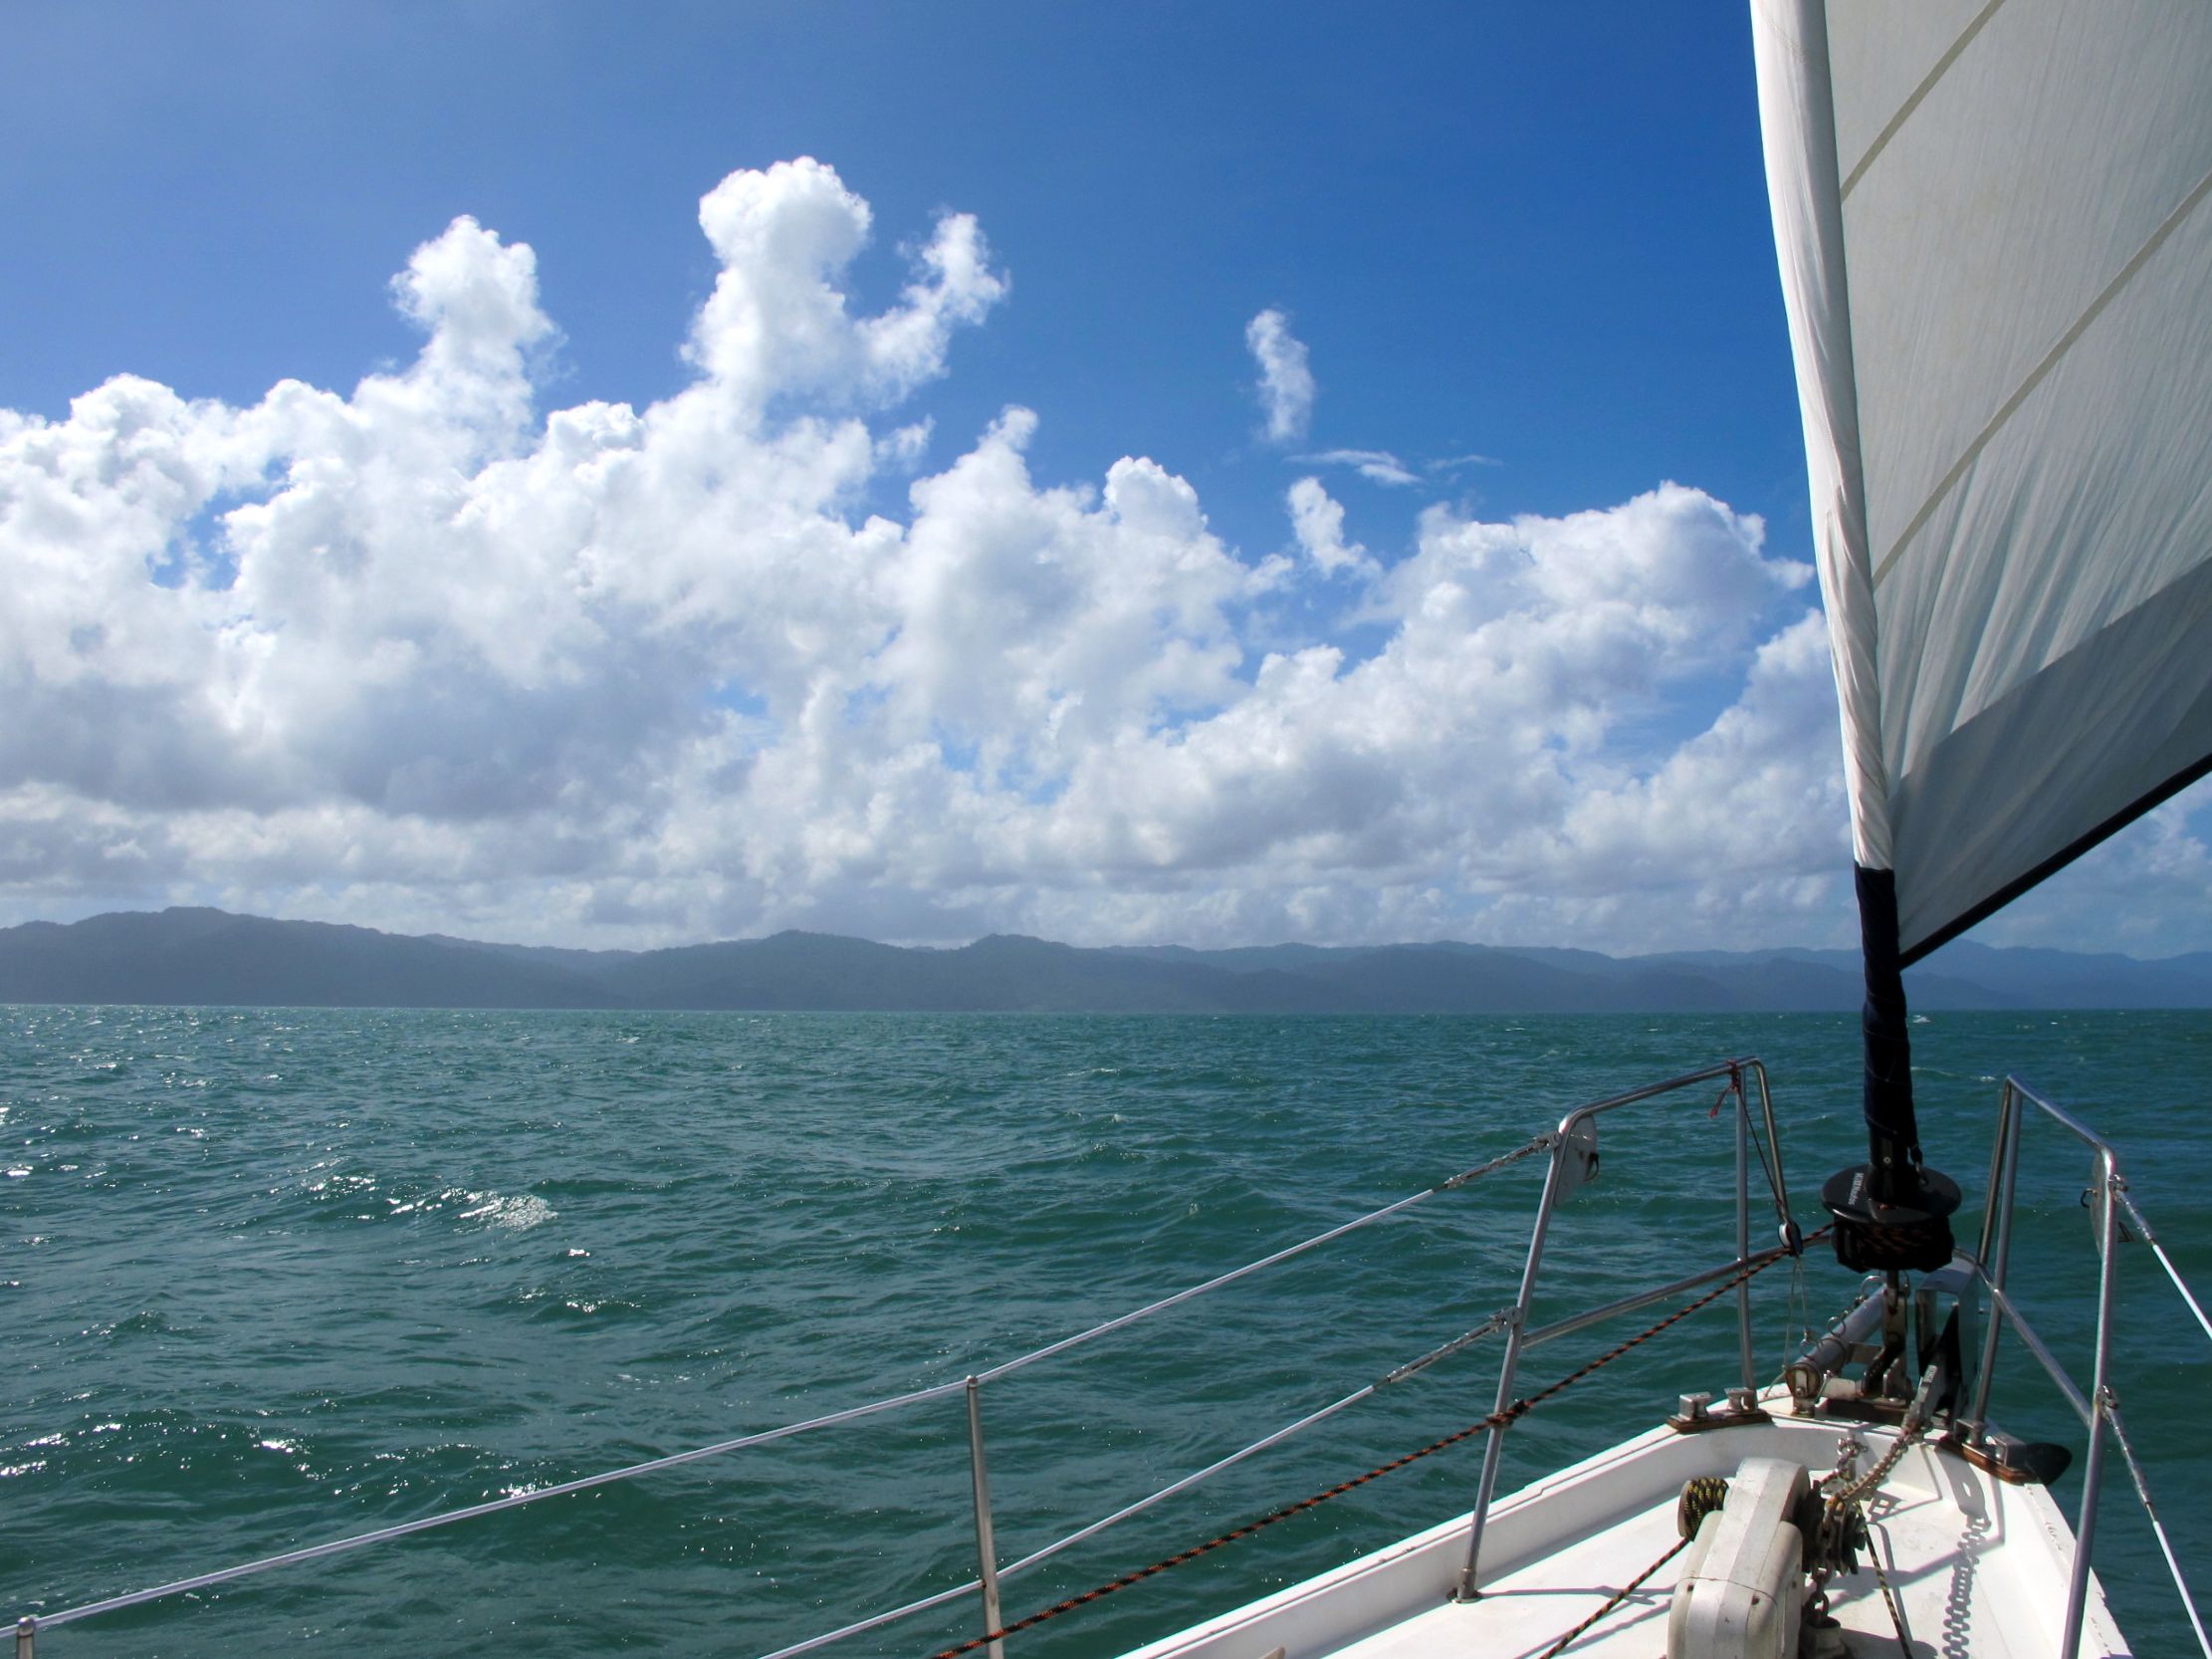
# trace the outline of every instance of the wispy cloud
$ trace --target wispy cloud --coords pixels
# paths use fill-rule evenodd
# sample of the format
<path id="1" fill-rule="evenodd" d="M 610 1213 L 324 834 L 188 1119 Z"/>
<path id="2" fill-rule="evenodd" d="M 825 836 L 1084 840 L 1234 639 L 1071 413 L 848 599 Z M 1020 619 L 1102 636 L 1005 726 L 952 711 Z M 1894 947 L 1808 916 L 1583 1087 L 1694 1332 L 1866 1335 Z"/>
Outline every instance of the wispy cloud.
<path id="1" fill-rule="evenodd" d="M 1290 334 L 1284 313 L 1270 308 L 1256 315 L 1246 327 L 1246 343 L 1260 370 L 1258 392 L 1265 419 L 1265 433 L 1271 442 L 1286 444 L 1300 440 L 1307 432 L 1317 390 L 1305 345 Z"/>
<path id="2" fill-rule="evenodd" d="M 1389 486 L 1406 486 L 1419 482 L 1419 476 L 1394 454 L 1379 450 L 1339 448 L 1288 457 L 1295 464 L 1319 466 L 1344 466 L 1354 468 L 1366 479 Z"/>

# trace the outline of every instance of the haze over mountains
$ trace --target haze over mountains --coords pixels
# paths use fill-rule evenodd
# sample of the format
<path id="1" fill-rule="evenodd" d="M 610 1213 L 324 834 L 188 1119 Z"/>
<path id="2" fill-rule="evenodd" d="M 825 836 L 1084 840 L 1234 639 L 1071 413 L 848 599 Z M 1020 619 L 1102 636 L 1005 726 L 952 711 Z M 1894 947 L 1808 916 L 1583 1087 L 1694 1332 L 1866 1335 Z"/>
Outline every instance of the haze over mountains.
<path id="1" fill-rule="evenodd" d="M 1294 944 L 1213 951 L 1171 947 L 1078 948 L 1020 936 L 993 936 L 957 949 L 905 948 L 810 932 L 642 952 L 525 947 L 231 914 L 203 907 L 0 928 L 0 1002 L 367 1007 L 1297 1013 L 1489 1013 L 1838 1011 L 1857 1009 L 1862 996 L 1855 952 L 1812 950 L 1686 953 L 1618 958 L 1583 950 L 1440 943 L 1329 948 Z M 2212 951 L 2156 960 L 1957 943 L 1905 977 L 1915 1009 L 2212 1007 Z"/>

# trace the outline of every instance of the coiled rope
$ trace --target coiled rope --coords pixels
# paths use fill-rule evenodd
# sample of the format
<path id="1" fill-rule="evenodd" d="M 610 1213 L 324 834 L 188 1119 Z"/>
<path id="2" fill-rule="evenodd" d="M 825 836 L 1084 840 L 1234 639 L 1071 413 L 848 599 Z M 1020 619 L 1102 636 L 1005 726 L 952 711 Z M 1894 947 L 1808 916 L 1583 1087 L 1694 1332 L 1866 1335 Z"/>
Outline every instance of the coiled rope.
<path id="1" fill-rule="evenodd" d="M 1693 1539 L 1705 1518 L 1720 1511 L 1724 1506 L 1728 1491 L 1728 1482 L 1724 1477 L 1707 1475 L 1693 1477 L 1686 1482 L 1678 1499 L 1676 1517 L 1678 1535 L 1685 1542 Z"/>

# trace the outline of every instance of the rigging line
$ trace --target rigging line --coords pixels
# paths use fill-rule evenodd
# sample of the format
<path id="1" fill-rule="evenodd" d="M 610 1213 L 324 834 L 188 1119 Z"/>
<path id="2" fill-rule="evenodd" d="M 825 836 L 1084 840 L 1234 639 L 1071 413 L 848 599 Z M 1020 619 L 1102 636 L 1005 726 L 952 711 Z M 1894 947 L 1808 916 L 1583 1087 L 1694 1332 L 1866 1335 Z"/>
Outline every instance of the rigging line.
<path id="1" fill-rule="evenodd" d="M 981 1589 L 980 1579 L 971 1578 L 962 1584 L 922 1597 L 886 1611 L 778 1649 L 763 1659 L 791 1659 L 852 1636 L 869 1631 L 950 1602 Z"/>
<path id="2" fill-rule="evenodd" d="M 2212 1338 L 2212 1318 L 2208 1318 L 2206 1312 L 2181 1277 L 2162 1246 L 2152 1239 L 2151 1248 L 2178 1292 L 2208 1336 Z M 2131 1204 L 2126 1206 L 2132 1214 L 2134 1208 Z"/>
<path id="3" fill-rule="evenodd" d="M 1103 1518 L 999 1569 L 1000 1580 L 1026 1570 L 1061 1551 L 1151 1508 L 1166 1499 L 1194 1487 L 1217 1473 L 1308 1428 L 1375 1394 L 1381 1384 L 1369 1384 L 1342 1398 Z"/>
<path id="4" fill-rule="evenodd" d="M 1540 1135 L 1511 1151 L 1430 1187 L 1229 1272 L 977 1373 L 979 1382 L 989 1383 L 1044 1359 L 1049 1358 L 1311 1250 L 1354 1231 L 1394 1215 L 1438 1194 L 1458 1189 L 1475 1179 L 1550 1147 L 1553 1136 Z"/>
<path id="5" fill-rule="evenodd" d="M 480 1503 L 75 1606 L 37 1619 L 40 1627 L 51 1627 L 245 1578 L 275 1568 L 301 1564 L 461 1522 L 642 1476 L 962 1392 L 969 1380 L 962 1378 L 747 1435 Z M 1323 1244 L 1550 1147 L 1552 1136 L 1545 1135 L 1421 1191 L 1244 1267 L 1093 1328 L 1024 1354 L 981 1375 L 982 1381 L 1002 1375 Z M 908 1611 L 936 1603 L 929 1597 Z"/>
<path id="6" fill-rule="evenodd" d="M 1504 1327 L 1506 1317 L 1494 1314 L 1489 1320 L 1342 1398 L 1094 1523 L 998 1569 L 1000 1583 L 1088 1539 L 1328 1418 Z M 945 1603 L 980 1587 L 978 1580 L 970 1579 L 966 1583 L 817 1635 L 768 1654 L 762 1659 L 789 1659 Z"/>
<path id="7" fill-rule="evenodd" d="M 1901 1607 L 1890 1582 L 1889 1576 L 1881 1558 L 1880 1546 L 1871 1539 L 1868 1547 L 1870 1559 L 1894 1630 L 1899 1650 L 1904 1659 L 1913 1659 L 1914 1649 L 1906 1628 Z M 1887 1543 L 1885 1536 L 1881 1542 Z"/>
<path id="8" fill-rule="evenodd" d="M 2212 1659 L 2212 1644 L 2175 1555 L 2118 1413 L 2116 1401 L 2106 1395 L 2104 1416 L 2114 1434 L 2138 1497 L 2148 1519 L 2201 1649 L 2208 1659 Z"/>
<path id="9" fill-rule="evenodd" d="M 1738 1105 L 1745 1118 L 1747 1137 L 1758 1155 L 1762 1170 L 1767 1180 L 1778 1218 L 1787 1223 L 1790 1219 L 1780 1177 L 1769 1159 L 1768 1150 L 1757 1128 L 1751 1121 L 1747 1101 L 1738 1087 Z"/>
<path id="10" fill-rule="evenodd" d="M 2127 1193 L 2123 1185 L 2114 1185 L 2113 1194 L 2135 1225 L 2139 1236 L 2147 1243 L 2179 1294 L 2208 1337 L 2212 1339 L 2212 1322 L 2159 1241 L 2146 1219 Z"/>
<path id="11" fill-rule="evenodd" d="M 1335 1499 L 1386 1475 L 1486 1431 L 1507 1426 L 1532 1409 L 1703 1307 L 1790 1254 L 1780 1249 L 1768 1251 L 1700 1297 L 1546 1387 L 1429 1445 L 1190 1548 L 938 1653 L 934 1659 L 955 1659 L 1115 1593 Z M 1806 1240 L 1813 1243 L 1831 1230 L 1823 1227 Z"/>
<path id="12" fill-rule="evenodd" d="M 1685 1538 L 1678 1540 L 1590 1615 L 1561 1637 L 1541 1655 L 1539 1659 L 1555 1659 L 1578 1639 L 1630 1597 L 1662 1566 L 1687 1547 L 1692 1540 Z"/>
<path id="13" fill-rule="evenodd" d="M 812 1429 L 857 1420 L 889 1410 L 962 1391 L 967 1383 L 961 1379 L 706 1446 L 449 1511 L 81 1605 L 37 1618 L 41 1629 L 251 1576 L 273 1568 L 307 1562 L 460 1522 L 710 1458 L 744 1448 L 786 1438 Z"/>
<path id="14" fill-rule="evenodd" d="M 1783 1367 L 1786 1373 L 1788 1365 L 1814 1339 L 1809 1291 L 1806 1280 L 1804 1259 L 1801 1255 L 1793 1265 L 1786 1297 L 1783 1325 Z"/>
<path id="15" fill-rule="evenodd" d="M 1217 1474 L 1323 1421 L 1397 1383 L 1403 1382 L 1480 1339 L 1505 1328 L 1509 1320 L 1502 1313 L 1343 1397 L 1103 1518 L 1000 1568 L 1000 1581 L 1026 1570 L 1065 1549 L 1212 1478 Z"/>
<path id="16" fill-rule="evenodd" d="M 1745 1122 L 1749 1138 L 1759 1153 L 1762 1168 L 1767 1178 L 1777 1220 L 1785 1230 L 1795 1227 L 1794 1217 L 1790 1212 L 1778 1147 L 1774 1148 L 1771 1163 L 1767 1144 L 1760 1137 L 1759 1126 L 1749 1112 L 1747 1095 L 1742 1088 L 1739 1068 L 1737 1085 L 1739 1108 Z M 1763 1065 L 1754 1060 L 1748 1068 L 1755 1069 L 1761 1080 L 1762 1094 L 1762 1114 L 1769 1129 L 1773 1128 L 1771 1101 L 1766 1091 Z M 1788 1242 L 1786 1231 L 1783 1238 Z"/>
<path id="17" fill-rule="evenodd" d="M 1995 436 L 2099 317 L 2212 189 L 2212 172 L 2208 172 L 2187 194 L 2025 378 L 1950 468 L 1873 572 L 1872 584 L 1879 589 L 1909 544 Z"/>
<path id="18" fill-rule="evenodd" d="M 1736 1110 L 1743 1123 L 1745 1137 L 1757 1153 L 1774 1205 L 1777 1220 L 1786 1225 L 1791 1221 L 1781 1183 L 1774 1164 L 1769 1161 L 1767 1149 L 1752 1121 L 1742 1075 L 1743 1066 L 1735 1065 L 1730 1066 L 1729 1077 L 1715 1101 L 1714 1112 L 1732 1094 L 1736 1101 Z"/>

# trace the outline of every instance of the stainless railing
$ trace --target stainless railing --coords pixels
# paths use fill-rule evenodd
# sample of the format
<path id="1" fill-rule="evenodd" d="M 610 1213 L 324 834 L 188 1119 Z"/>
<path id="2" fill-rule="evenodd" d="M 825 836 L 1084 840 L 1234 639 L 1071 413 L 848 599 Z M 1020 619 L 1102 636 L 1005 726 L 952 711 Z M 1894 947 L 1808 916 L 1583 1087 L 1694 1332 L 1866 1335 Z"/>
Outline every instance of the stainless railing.
<path id="1" fill-rule="evenodd" d="M 771 1429 L 73 1606 L 51 1614 L 24 1616 L 17 1625 L 17 1659 L 33 1659 L 37 1635 L 76 1622 L 605 1485 L 618 1483 L 959 1394 L 965 1398 L 978 1570 L 972 1579 L 774 1650 L 763 1659 L 789 1659 L 976 1594 L 985 1635 L 1001 1629 L 1003 1582 L 1501 1331 L 1507 1336 L 1497 1396 L 1500 1411 L 1508 1404 L 1519 1358 L 1532 1348 L 1724 1278 L 1751 1266 L 1749 1165 L 1755 1147 L 1779 1216 L 1783 1247 L 1794 1253 L 1800 1240 L 1789 1210 L 1766 1070 L 1757 1058 L 1733 1060 L 1576 1107 L 1553 1130 L 1422 1190 L 1197 1285 L 966 1376 Z M 1537 1154 L 1547 1155 L 1545 1178 L 1515 1303 L 1465 1331 L 1350 1393 L 1005 1565 L 998 1562 L 983 1411 L 985 1386 L 1271 1268 Z M 1526 1323 L 1551 1223 L 1560 1203 L 1597 1172 L 1596 1119 L 1619 1108 L 1718 1080 L 1723 1085 L 1713 1105 L 1734 1100 L 1736 1197 L 1735 1260 L 1530 1329 Z M 1478 1490 L 1464 1583 L 1471 1586 L 1506 1430 L 1490 1428 Z M 1747 1284 L 1737 1289 L 1739 1352 L 1744 1386 L 1756 1385 Z M 1752 1136 L 1747 1079 L 1756 1083 L 1765 1137 Z M 989 1659 L 1003 1659 L 1001 1642 L 991 1642 Z"/>
<path id="2" fill-rule="evenodd" d="M 1743 1081 L 1747 1073 L 1756 1080 L 1766 1135 L 1760 1154 L 1779 1221 L 1782 1247 L 1795 1255 L 1803 1243 L 1790 1209 L 1766 1072 L 1762 1062 L 1754 1058 L 1728 1063 L 1577 1107 L 1562 1118 L 1550 1140 L 1552 1153 L 1501 1360 L 1493 1416 L 1512 1404 L 1519 1360 L 1525 1350 L 1599 1321 L 1649 1305 L 1741 1270 L 1749 1264 L 1749 1199 L 1750 1111 Z M 1596 1170 L 1596 1121 L 1605 1114 L 1664 1093 L 1724 1077 L 1723 1098 L 1735 1098 L 1736 1261 L 1530 1331 L 1525 1328 L 1552 1220 L 1559 1204 Z M 1488 1431 L 1471 1522 L 1467 1555 L 1455 1593 L 1463 1600 L 1478 1594 L 1480 1551 L 1510 1421 L 1500 1421 Z M 1740 1374 L 1743 1387 L 1756 1388 L 1748 1282 L 1737 1287 Z"/>
<path id="3" fill-rule="evenodd" d="M 2102 1136 L 2010 1075 L 2003 1085 L 1991 1158 L 1989 1187 L 1975 1259 L 1977 1278 L 1990 1297 L 1992 1313 L 1984 1333 L 1971 1403 L 1959 1432 L 1970 1443 L 1982 1442 L 2000 1334 L 2008 1322 L 2080 1418 L 2089 1434 L 2060 1655 L 2079 1655 L 2104 1465 L 2106 1426 L 2111 1430 L 2202 1651 L 2212 1659 L 2212 1645 L 2126 1432 L 2110 1373 L 2118 1247 L 2127 1236 L 2120 1219 L 2123 1211 L 2135 1238 L 2147 1244 L 2207 1337 L 2212 1339 L 2212 1323 L 2131 1197 L 2114 1149 Z M 2028 1105 L 2034 1106 L 2094 1151 L 2091 1197 L 2100 1263 L 2092 1385 L 2086 1394 L 2024 1315 L 2007 1285 L 2014 1227 L 2019 1150 Z"/>

